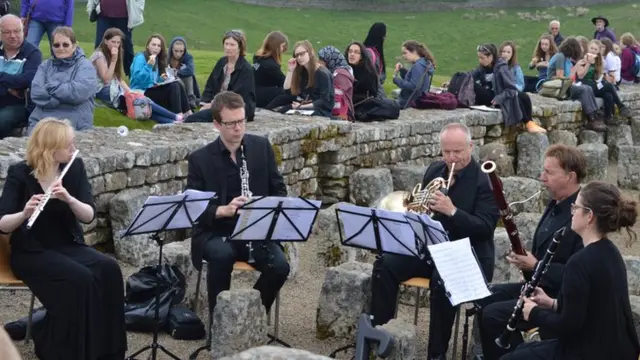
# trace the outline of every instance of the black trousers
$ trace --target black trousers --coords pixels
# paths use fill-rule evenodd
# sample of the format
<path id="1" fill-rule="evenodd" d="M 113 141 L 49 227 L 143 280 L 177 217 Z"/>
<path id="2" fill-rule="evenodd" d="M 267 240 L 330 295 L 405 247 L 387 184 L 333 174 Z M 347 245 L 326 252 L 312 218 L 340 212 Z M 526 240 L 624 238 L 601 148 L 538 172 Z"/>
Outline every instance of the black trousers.
<path id="1" fill-rule="evenodd" d="M 547 340 L 543 340 L 539 342 L 524 343 L 520 345 L 512 352 L 501 357 L 500 360 L 551 360 L 554 356 L 557 343 L 557 339 L 551 339 Z"/>
<path id="2" fill-rule="evenodd" d="M 124 286 L 120 267 L 114 259 L 83 244 L 72 243 L 50 249 L 31 249 L 27 251 L 13 251 L 11 257 L 11 267 L 17 277 L 24 281 L 47 310 L 43 323 L 34 334 L 35 350 L 39 359 L 66 360 L 123 360 L 127 347 L 127 341 L 124 318 Z"/>
<path id="3" fill-rule="evenodd" d="M 186 123 L 212 123 L 213 121 L 213 114 L 211 108 L 207 109 L 206 109 L 198 111 L 194 113 L 187 117 L 184 121 Z"/>
<path id="4" fill-rule="evenodd" d="M 610 119 L 614 113 L 614 106 L 616 106 L 621 110 L 624 106 L 618 95 L 617 91 L 614 85 L 605 81 L 602 81 L 602 86 L 599 90 L 596 82 L 591 82 L 587 83 L 592 87 L 595 97 L 603 98 L 605 117 Z"/>
<path id="5" fill-rule="evenodd" d="M 506 350 L 501 348 L 496 345 L 495 341 L 503 332 L 513 312 L 520 294 L 523 284 L 521 283 L 508 283 L 506 284 L 496 284 L 491 287 L 492 295 L 484 299 L 477 301 L 482 310 L 477 316 L 475 320 L 479 322 L 479 328 L 482 345 L 484 360 L 498 360 L 503 355 L 516 348 L 523 340 L 520 331 L 524 330 L 528 330 L 535 327 L 521 319 L 517 324 L 517 330 L 512 333 L 510 339 L 510 347 Z"/>
<path id="6" fill-rule="evenodd" d="M 188 97 L 184 88 L 183 85 L 178 82 L 173 82 L 166 85 L 163 85 L 150 88 L 145 91 L 145 95 L 158 104 L 163 107 L 174 113 L 179 114 L 187 112 L 191 110 Z"/>
<path id="7" fill-rule="evenodd" d="M 231 275 L 235 261 L 247 261 L 249 252 L 245 242 L 225 241 L 220 237 L 212 237 L 204 244 L 203 257 L 208 263 L 207 284 L 210 312 L 215 308 L 217 297 L 220 292 L 230 289 L 231 281 Z M 275 299 L 278 292 L 285 283 L 290 272 L 290 268 L 282 248 L 277 243 L 271 242 L 267 243 L 253 242 L 253 257 L 256 261 L 253 265 L 261 274 L 253 289 L 260 291 L 262 302 L 268 312 Z"/>

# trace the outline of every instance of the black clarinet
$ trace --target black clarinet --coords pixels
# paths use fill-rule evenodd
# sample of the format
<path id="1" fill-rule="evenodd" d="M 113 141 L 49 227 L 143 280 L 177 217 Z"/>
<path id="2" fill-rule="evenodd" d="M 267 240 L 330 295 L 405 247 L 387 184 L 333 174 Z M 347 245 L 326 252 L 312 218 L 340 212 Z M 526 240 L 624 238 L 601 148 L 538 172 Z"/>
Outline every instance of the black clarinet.
<path id="1" fill-rule="evenodd" d="M 530 281 L 524 285 L 517 303 L 507 325 L 505 330 L 503 332 L 495 341 L 498 346 L 503 349 L 509 349 L 510 345 L 510 338 L 512 334 L 516 329 L 517 322 L 522 318 L 522 314 L 524 303 L 524 299 L 530 297 L 533 292 L 538 285 L 542 277 L 546 271 L 565 232 L 565 226 L 554 233 L 551 244 L 548 247 L 543 259 L 539 261 Z"/>

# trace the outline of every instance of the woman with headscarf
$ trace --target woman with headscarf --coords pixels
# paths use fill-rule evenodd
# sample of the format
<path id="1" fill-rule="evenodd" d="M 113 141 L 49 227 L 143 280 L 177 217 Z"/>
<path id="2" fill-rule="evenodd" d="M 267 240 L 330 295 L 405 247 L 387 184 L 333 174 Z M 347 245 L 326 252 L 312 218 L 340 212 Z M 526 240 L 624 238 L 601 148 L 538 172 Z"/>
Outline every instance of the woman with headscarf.
<path id="1" fill-rule="evenodd" d="M 387 30 L 385 24 L 381 22 L 377 22 L 372 25 L 364 42 L 364 44 L 367 48 L 372 50 L 376 59 L 375 64 L 378 68 L 379 79 L 381 83 L 384 83 L 386 76 L 386 64 L 384 56 L 384 48 L 383 48 Z"/>
<path id="2" fill-rule="evenodd" d="M 331 73 L 333 78 L 334 94 L 335 103 L 332 112 L 332 116 L 338 117 L 345 120 L 354 120 L 353 93 L 353 87 L 354 81 L 353 70 L 341 52 L 333 46 L 327 46 L 318 51 L 318 56 L 320 61 Z"/>

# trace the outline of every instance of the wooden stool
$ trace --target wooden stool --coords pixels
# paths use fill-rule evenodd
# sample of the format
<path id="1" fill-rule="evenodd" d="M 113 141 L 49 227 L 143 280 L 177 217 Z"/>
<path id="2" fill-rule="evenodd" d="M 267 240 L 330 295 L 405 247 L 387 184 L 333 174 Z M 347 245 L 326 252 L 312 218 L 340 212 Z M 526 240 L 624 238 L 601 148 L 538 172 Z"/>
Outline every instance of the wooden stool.
<path id="1" fill-rule="evenodd" d="M 29 291 L 31 290 L 20 280 L 15 277 L 10 267 L 10 256 L 11 252 L 9 238 L 10 240 L 10 235 L 0 234 L 0 291 L 22 290 Z M 25 343 L 28 343 L 31 337 L 32 317 L 35 299 L 33 292 L 31 296 L 30 306 L 28 316 L 27 329 L 25 339 Z"/>

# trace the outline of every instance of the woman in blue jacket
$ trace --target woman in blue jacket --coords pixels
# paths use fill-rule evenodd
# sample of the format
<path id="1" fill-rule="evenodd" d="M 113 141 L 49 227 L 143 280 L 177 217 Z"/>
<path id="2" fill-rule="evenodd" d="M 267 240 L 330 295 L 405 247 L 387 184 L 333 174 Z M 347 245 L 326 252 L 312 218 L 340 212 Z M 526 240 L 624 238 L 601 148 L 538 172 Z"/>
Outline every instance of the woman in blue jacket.
<path id="1" fill-rule="evenodd" d="M 409 40 L 402 44 L 402 56 L 404 60 L 413 64 L 410 70 L 404 69 L 401 63 L 396 63 L 393 81 L 401 90 L 399 97 L 396 101 L 398 105 L 401 109 L 411 106 L 413 102 L 423 94 L 429 90 L 431 83 L 431 78 L 435 70 L 436 64 L 435 58 L 426 46 L 413 40 Z"/>
<path id="2" fill-rule="evenodd" d="M 181 115 L 190 115 L 191 111 L 188 98 L 184 88 L 178 81 L 167 81 L 168 78 L 166 72 L 168 58 L 164 38 L 158 34 L 154 34 L 149 37 L 146 44 L 145 51 L 139 53 L 135 56 L 131 67 L 130 88 L 136 90 L 143 90 L 146 96 L 153 100 L 156 103 L 172 112 Z"/>

